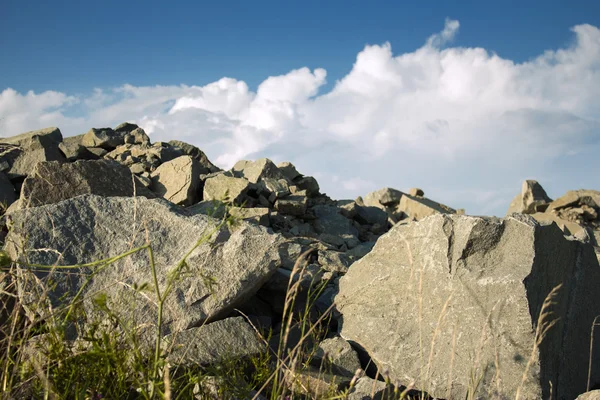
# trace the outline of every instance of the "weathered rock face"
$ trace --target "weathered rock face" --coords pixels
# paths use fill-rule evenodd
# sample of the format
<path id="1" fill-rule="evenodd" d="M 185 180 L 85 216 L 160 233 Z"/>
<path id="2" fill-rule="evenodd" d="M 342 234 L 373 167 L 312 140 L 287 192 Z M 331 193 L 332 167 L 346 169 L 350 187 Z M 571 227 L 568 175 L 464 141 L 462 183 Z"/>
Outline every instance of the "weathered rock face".
<path id="1" fill-rule="evenodd" d="M 399 204 L 402 197 L 405 194 L 395 189 L 389 188 L 382 188 L 382 189 L 372 192 L 366 195 L 362 200 L 363 204 L 366 206 L 377 207 L 385 210 L 386 207 L 390 207 L 394 208 Z"/>
<path id="2" fill-rule="evenodd" d="M 237 360 L 247 357 L 256 356 L 265 350 L 265 346 L 259 339 L 252 327 L 241 317 L 235 317 L 214 322 L 198 327 L 168 335 L 164 339 L 166 347 L 172 349 L 167 359 L 172 365 L 188 366 L 193 365 L 208 365 Z"/>
<path id="3" fill-rule="evenodd" d="M 447 397 L 448 381 L 452 376 L 452 398 L 463 398 L 473 376 L 482 380 L 475 397 L 515 397 L 533 348 L 537 323 L 544 300 L 554 287 L 561 284 L 549 319 L 557 322 L 548 332 L 535 356 L 521 392 L 522 398 L 549 398 L 551 381 L 553 398 L 574 398 L 586 390 L 590 334 L 593 318 L 600 313 L 600 267 L 591 245 L 565 238 L 555 225 L 540 226 L 530 217 L 517 214 L 503 220 L 436 214 L 417 223 L 398 225 L 379 239 L 372 252 L 351 266 L 347 274 L 340 279 L 339 292 L 335 299 L 342 316 L 341 336 L 366 350 L 382 369 L 388 369 L 392 378 L 406 384 L 415 381 L 415 387 L 426 390 L 435 396 Z M 596 350 L 592 356 L 593 367 L 592 386 L 600 384 L 600 351 Z M 496 393 L 497 375 L 501 380 L 500 393 Z M 496 358 L 501 368 L 496 371 Z"/>
<path id="4" fill-rule="evenodd" d="M 84 146 L 81 143 L 84 135 L 79 135 L 77 136 L 67 137 L 59 144 L 59 148 L 68 161 L 85 160 L 89 160 L 98 159 L 99 157 L 95 154 L 90 151 Z"/>
<path id="5" fill-rule="evenodd" d="M 541 185 L 535 181 L 524 181 L 522 190 L 522 194 L 513 200 L 507 214 L 514 212 L 530 214 L 539 222 L 555 222 L 567 235 L 572 235 L 584 241 L 588 241 L 599 247 L 600 229 L 600 192 L 595 190 L 577 190 L 569 191 L 561 197 L 553 201 L 549 199 Z"/>
<path id="6" fill-rule="evenodd" d="M 186 253 L 190 251 L 203 236 L 212 232 L 217 221 L 204 215 L 187 216 L 162 199 L 147 200 L 143 198 L 105 197 L 84 195 L 51 205 L 17 211 L 9 215 L 13 228 L 7 236 L 6 249 L 12 258 L 45 265 L 86 263 L 116 256 L 145 243 L 147 236 L 153 248 L 159 286 L 164 293 L 169 275 Z M 209 237 L 213 240 L 202 244 L 188 256 L 180 279 L 176 280 L 165 305 L 165 334 L 197 326 L 207 319 L 221 318 L 256 292 L 280 264 L 279 248 L 283 242 L 281 236 L 269 233 L 265 228 L 242 223 L 233 232 L 221 227 Z M 135 285 L 152 284 L 148 253 L 144 251 L 131 255 L 92 273 L 91 269 L 81 268 L 78 274 L 50 273 L 57 287 L 48 291 L 54 310 L 70 301 L 80 289 L 88 315 L 94 315 L 92 301 L 94 293 L 106 293 L 111 310 L 134 326 L 147 326 L 149 330 L 141 333 L 151 335 L 156 319 L 156 296 L 152 290 L 139 293 L 132 289 Z M 42 295 L 35 287 L 27 286 L 20 291 L 21 300 L 26 307 L 39 304 L 36 295 Z M 46 272 L 38 271 L 37 275 L 44 281 L 50 278 Z"/>
<path id="7" fill-rule="evenodd" d="M 88 147 L 99 147 L 108 150 L 108 151 L 113 150 L 119 146 L 125 144 L 124 139 L 127 132 L 123 130 L 115 131 L 110 128 L 92 128 L 81 138 L 81 145 Z"/>
<path id="8" fill-rule="evenodd" d="M 266 158 L 264 158 L 253 162 L 244 160 L 237 162 L 232 169 L 234 176 L 244 178 L 253 183 L 257 183 L 262 180 L 267 178 L 276 179 L 274 180 L 282 179 L 286 180 L 285 176 L 272 161 Z"/>
<path id="9" fill-rule="evenodd" d="M 13 137 L 0 139 L 0 172 L 6 173 L 9 179 L 21 178 L 27 176 L 38 161 L 64 161 L 65 158 L 59 149 L 59 145 L 62 141 L 62 134 L 58 128 L 53 127 L 24 133 Z"/>
<path id="10" fill-rule="evenodd" d="M 152 198 L 157 197 L 143 185 L 131 174 L 127 168 L 122 166 L 117 163 L 105 160 L 95 161 L 77 161 L 73 163 L 47 162 L 41 162 L 37 164 L 31 173 L 24 181 L 21 193 L 20 209 L 55 203 L 84 194 L 93 194 L 101 196 L 141 196 Z"/>
<path id="11" fill-rule="evenodd" d="M 198 161 L 203 168 L 207 170 L 208 173 L 212 173 L 221 171 L 221 169 L 215 166 L 208 158 L 205 153 L 198 148 L 190 144 L 177 140 L 172 140 L 167 143 L 173 146 L 181 149 L 185 154 L 190 156 Z"/>
<path id="12" fill-rule="evenodd" d="M 182 156 L 161 165 L 151 174 L 152 183 L 150 187 L 153 192 L 166 199 L 176 204 L 187 206 L 194 204 L 199 201 L 200 172 L 201 166 L 198 161 L 190 156 Z"/>
<path id="13" fill-rule="evenodd" d="M 511 203 L 507 212 L 507 216 L 513 213 L 519 213 L 532 214 L 538 212 L 543 212 L 547 209 L 548 205 L 552 200 L 547 195 L 545 191 L 537 181 L 533 180 L 527 180 L 523 182 L 521 193 L 515 197 Z"/>
<path id="14" fill-rule="evenodd" d="M 248 193 L 252 188 L 252 186 L 248 180 L 243 178 L 236 178 L 228 176 L 224 174 L 219 174 L 219 175 L 209 178 L 204 182 L 203 199 L 206 200 L 224 200 L 225 198 L 237 205 L 242 205 L 248 201 Z"/>
<path id="15" fill-rule="evenodd" d="M 411 195 L 403 195 L 397 208 L 395 213 L 407 216 L 412 219 L 417 220 L 417 221 L 429 216 L 442 213 L 443 214 L 455 214 L 456 210 L 442 204 L 433 201 L 423 197 L 409 196 Z"/>

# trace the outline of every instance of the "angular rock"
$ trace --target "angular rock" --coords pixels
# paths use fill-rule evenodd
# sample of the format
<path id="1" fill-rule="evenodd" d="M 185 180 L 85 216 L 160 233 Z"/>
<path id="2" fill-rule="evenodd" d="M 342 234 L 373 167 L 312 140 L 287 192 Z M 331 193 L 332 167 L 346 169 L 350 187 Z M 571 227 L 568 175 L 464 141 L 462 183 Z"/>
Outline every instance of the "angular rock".
<path id="1" fill-rule="evenodd" d="M 78 136 L 67 137 L 59 144 L 59 148 L 62 153 L 68 161 L 85 160 L 92 160 L 100 158 L 95 154 L 88 150 L 85 146 L 81 145 L 81 141 L 84 135 L 76 135 Z"/>
<path id="2" fill-rule="evenodd" d="M 201 167 L 197 160 L 189 156 L 182 156 L 162 164 L 151 174 L 151 190 L 160 196 L 176 204 L 187 206 L 194 204 L 200 200 L 198 190 L 200 186 L 200 181 L 199 172 Z"/>
<path id="3" fill-rule="evenodd" d="M 237 205 L 242 205 L 248 201 L 248 193 L 252 187 L 250 183 L 247 179 L 230 177 L 220 173 L 219 175 L 206 179 L 204 183 L 203 196 L 203 200 L 215 200 L 231 202 Z"/>
<path id="4" fill-rule="evenodd" d="M 119 146 L 124 144 L 125 131 L 115 131 L 110 128 L 92 128 L 81 138 L 81 145 L 88 147 L 99 147 L 110 151 Z"/>
<path id="5" fill-rule="evenodd" d="M 109 160 L 92 160 L 88 161 L 78 161 L 71 163 L 62 163 L 54 161 L 38 163 L 25 180 L 22 187 L 21 194 L 20 208 L 36 207 L 48 204 L 52 204 L 84 194 L 91 194 L 108 197 L 123 196 L 129 197 L 134 195 L 152 198 L 157 197 L 135 178 L 127 168 Z"/>
<path id="6" fill-rule="evenodd" d="M 368 194 L 362 199 L 365 206 L 369 206 L 376 207 L 383 209 L 386 207 L 395 207 L 399 204 L 402 197 L 404 193 L 395 189 L 389 188 L 383 188 L 376 191 L 372 192 Z"/>
<path id="7" fill-rule="evenodd" d="M 294 181 L 297 179 L 302 177 L 302 175 L 297 171 L 295 166 L 292 163 L 288 162 L 283 162 L 277 165 L 279 169 L 290 182 Z"/>
<path id="8" fill-rule="evenodd" d="M 315 220 L 315 228 L 318 233 L 327 233 L 341 235 L 345 234 L 356 235 L 358 231 L 352 225 L 351 221 L 342 215 L 339 208 L 334 206 L 319 205 L 314 207 L 313 208 L 317 220 Z"/>
<path id="9" fill-rule="evenodd" d="M 261 186 L 265 189 L 272 194 L 272 202 L 274 202 L 278 199 L 288 196 L 290 193 L 290 185 L 286 179 L 281 179 L 265 178 L 261 180 Z"/>
<path id="10" fill-rule="evenodd" d="M 125 122 L 120 124 L 113 130 L 116 132 L 120 133 L 124 133 L 126 134 L 131 132 L 140 127 L 136 124 L 127 122 Z"/>
<path id="11" fill-rule="evenodd" d="M 232 169 L 234 176 L 246 179 L 252 183 L 257 183 L 265 178 L 269 178 L 277 180 L 281 179 L 286 180 L 285 176 L 272 161 L 266 158 L 262 158 L 253 162 L 244 160 L 237 162 Z"/>
<path id="12" fill-rule="evenodd" d="M 261 354 L 266 348 L 250 325 L 241 317 L 232 317 L 165 336 L 163 340 L 166 348 L 170 349 L 166 360 L 173 365 L 184 366 L 191 366 L 195 365 L 206 366 L 213 365 L 225 362 L 237 361 Z"/>
<path id="13" fill-rule="evenodd" d="M 521 193 L 514 198 L 511 203 L 507 212 L 507 216 L 513 213 L 519 213 L 532 214 L 538 212 L 544 212 L 552 200 L 547 195 L 545 191 L 537 181 L 533 180 L 525 180 L 522 185 Z"/>
<path id="14" fill-rule="evenodd" d="M 150 145 L 150 139 L 142 128 L 138 127 L 127 133 L 124 137 L 124 143 L 133 144 L 146 145 Z"/>
<path id="15" fill-rule="evenodd" d="M 532 351 L 535 338 L 535 330 L 544 300 L 555 286 L 563 284 L 554 299 L 549 321 L 557 321 L 547 333 L 531 365 L 521 392 L 522 398 L 549 398 L 551 381 L 553 398 L 574 398 L 586 390 L 591 322 L 600 311 L 600 267 L 591 245 L 565 238 L 556 225 L 539 225 L 530 217 L 520 214 L 502 220 L 450 215 L 436 215 L 419 222 L 397 226 L 380 238 L 372 251 L 353 265 L 340 281 L 336 303 L 343 316 L 341 337 L 359 345 L 383 368 L 389 369 L 390 377 L 406 385 L 414 380 L 416 388 L 428 388 L 431 395 L 446 398 L 447 383 L 451 373 L 453 378 L 451 398 L 464 398 L 472 375 L 482 380 L 474 397 L 486 396 L 496 390 L 495 365 L 500 365 L 501 391 L 496 397 L 514 398 Z M 592 356 L 592 386 L 600 384 L 600 348 Z M 433 340 L 432 363 L 422 356 L 424 343 L 427 355 Z M 480 363 L 472 362 L 475 353 Z"/>
<path id="16" fill-rule="evenodd" d="M 108 152 L 108 150 L 98 147 L 89 147 L 85 148 L 97 158 L 101 158 L 105 156 Z"/>
<path id="17" fill-rule="evenodd" d="M 422 189 L 418 188 L 410 188 L 408 194 L 415 197 L 422 197 L 424 196 L 424 192 Z"/>
<path id="18" fill-rule="evenodd" d="M 190 156 L 196 159 L 201 165 L 203 167 L 209 171 L 209 173 L 219 172 L 221 169 L 214 165 L 208 158 L 204 152 L 195 146 L 178 140 L 172 140 L 167 143 L 173 146 L 180 148 L 185 154 Z"/>
<path id="19" fill-rule="evenodd" d="M 319 195 L 320 188 L 315 178 L 311 176 L 307 176 L 296 180 L 294 183 L 301 190 L 306 191 L 306 196 L 310 197 L 314 197 Z"/>
<path id="20" fill-rule="evenodd" d="M 301 216 L 305 214 L 307 210 L 307 198 L 302 196 L 289 196 L 285 198 L 277 200 L 275 204 L 275 209 L 282 214 L 297 216 Z"/>
<path id="21" fill-rule="evenodd" d="M 159 287 L 164 290 L 175 269 L 184 255 L 191 251 L 179 278 L 174 281 L 171 293 L 167 298 L 164 309 L 165 335 L 198 326 L 208 320 L 217 320 L 248 299 L 264 284 L 280 263 L 279 248 L 283 241 L 281 236 L 268 233 L 266 228 L 242 223 L 230 232 L 225 226 L 215 229 L 218 221 L 202 215 L 187 216 L 171 204 L 161 199 L 148 200 L 143 198 L 107 197 L 83 195 L 56 204 L 12 212 L 9 217 L 12 228 L 7 237 L 6 251 L 14 260 L 23 260 L 26 255 L 30 263 L 45 265 L 71 265 L 91 262 L 118 255 L 149 242 L 153 249 L 156 271 Z M 93 272 L 88 268 L 81 268 L 69 274 L 50 273 L 55 286 L 46 288 L 55 313 L 72 300 L 79 291 L 88 319 L 104 317 L 93 309 L 93 298 L 99 293 L 106 293 L 108 306 L 124 322 L 140 328 L 142 340 L 150 340 L 155 334 L 155 323 L 157 319 L 156 298 L 154 289 L 139 294 L 131 288 L 145 284 L 154 287 L 147 251 L 140 251 Z M 33 288 L 23 284 L 20 301 L 26 307 L 43 304 Z M 41 270 L 35 270 L 37 276 L 45 282 L 49 274 Z M 42 313 L 46 307 L 35 306 L 35 310 Z M 206 234 L 210 236 L 193 249 Z"/>
<path id="22" fill-rule="evenodd" d="M 426 198 L 416 197 L 408 195 L 403 195 L 397 208 L 396 209 L 396 214 L 403 214 L 417 221 L 429 216 L 441 213 L 444 214 L 456 214 L 455 210 L 449 207 Z"/>
<path id="23" fill-rule="evenodd" d="M 10 181 L 4 173 L 0 172 L 0 212 L 4 212 L 9 206 L 15 202 L 17 198 L 14 187 Z"/>
<path id="24" fill-rule="evenodd" d="M 192 215 L 201 214 L 209 216 L 218 219 L 224 218 L 227 212 L 226 206 L 223 202 L 216 200 L 204 200 L 193 205 L 189 207 L 185 208 L 184 212 L 188 215 Z"/>
<path id="25" fill-rule="evenodd" d="M 383 225 L 387 225 L 388 218 L 388 214 L 380 208 L 372 206 L 355 206 L 356 214 L 354 219 L 361 224 L 372 225 L 376 224 Z"/>
<path id="26" fill-rule="evenodd" d="M 329 250 L 318 250 L 318 262 L 321 267 L 322 268 L 327 271 L 340 273 L 345 274 L 350 266 L 354 260 L 345 253 Z"/>
<path id="27" fill-rule="evenodd" d="M 547 212 L 558 210 L 568 207 L 577 207 L 582 205 L 586 205 L 596 209 L 600 208 L 600 191 L 592 190 L 572 190 L 574 191 L 569 191 L 563 196 L 551 202 L 548 207 Z"/>
<path id="28" fill-rule="evenodd" d="M 384 400 L 393 399 L 393 389 L 390 389 L 384 382 L 373 379 L 367 376 L 364 376 L 358 379 L 354 387 L 350 392 L 347 400 Z"/>
<path id="29" fill-rule="evenodd" d="M 585 235 L 585 228 L 578 224 L 577 223 L 562 219 L 556 215 L 552 213 L 535 213 L 530 215 L 539 223 L 550 224 L 554 222 L 566 235 L 573 235 L 580 238 Z"/>
<path id="30" fill-rule="evenodd" d="M 62 134 L 58 128 L 52 127 L 35 131 L 27 132 L 17 136 L 0 139 L 0 172 L 5 172 L 9 179 L 21 178 L 27 176 L 38 162 L 45 161 L 65 161 L 65 158 L 59 149 L 59 145 L 62 141 Z"/>
<path id="31" fill-rule="evenodd" d="M 245 221 L 251 223 L 268 227 L 270 226 L 270 210 L 267 208 L 258 207 L 252 208 L 247 208 L 233 207 L 228 210 L 230 215 Z"/>
<path id="32" fill-rule="evenodd" d="M 355 374 L 357 370 L 362 368 L 357 354 L 348 342 L 340 337 L 335 337 L 322 341 L 319 345 L 312 359 L 313 365 L 320 367 L 324 371 L 330 372 L 334 374 L 352 378 Z"/>

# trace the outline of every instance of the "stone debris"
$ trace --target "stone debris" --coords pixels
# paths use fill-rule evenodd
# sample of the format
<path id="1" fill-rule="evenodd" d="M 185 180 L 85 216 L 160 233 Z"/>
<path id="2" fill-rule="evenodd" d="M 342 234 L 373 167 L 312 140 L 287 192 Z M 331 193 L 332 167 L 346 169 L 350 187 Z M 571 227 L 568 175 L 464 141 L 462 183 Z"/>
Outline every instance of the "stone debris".
<path id="1" fill-rule="evenodd" d="M 554 398 L 574 398 L 586 391 L 591 321 L 600 308 L 600 191 L 575 189 L 552 201 L 537 180 L 526 180 L 503 219 L 467 216 L 464 209 L 455 209 L 428 198 L 420 187 L 403 191 L 386 187 L 351 200 L 333 200 L 323 193 L 315 177 L 305 176 L 290 162 L 274 163 L 268 158 L 238 161 L 229 171 L 215 166 L 201 149 L 184 141 L 154 142 L 141 126 L 127 122 L 113 128 L 96 128 L 77 136 L 63 138 L 59 128 L 47 128 L 0 140 L 0 209 L 4 250 L 14 259 L 44 265 L 86 263 L 114 256 L 148 242 L 152 245 L 159 286 L 165 286 L 174 268 L 185 266 L 165 305 L 163 335 L 169 363 L 187 368 L 213 366 L 223 362 L 240 362 L 277 349 L 281 338 L 289 334 L 285 352 L 299 345 L 306 353 L 298 359 L 303 368 L 281 375 L 288 390 L 314 398 L 349 387 L 348 399 L 388 398 L 414 383 L 414 392 L 425 388 L 432 397 L 447 397 L 448 360 L 453 359 L 451 398 L 464 398 L 475 367 L 482 377 L 476 397 L 514 398 L 529 357 L 543 300 L 560 283 L 552 316 L 558 318 L 533 360 L 521 393 L 523 398 L 548 398 L 550 381 Z M 29 281 L 20 282 L 14 294 L 29 318 L 44 318 L 49 309 L 58 310 L 80 293 L 85 297 L 81 325 L 104 318 L 89 294 L 104 292 L 116 316 L 140 327 L 141 347 L 151 349 L 157 314 L 155 292 L 148 291 L 139 296 L 134 288 L 151 284 L 148 254 L 140 251 L 92 274 L 91 269 L 79 268 L 76 274 L 59 274 L 33 269 L 40 287 Z M 301 343 L 303 332 L 296 319 L 288 331 L 283 314 L 290 286 L 298 290 L 291 309 L 297 319 L 301 314 L 314 323 L 326 312 L 328 317 Z M 211 382 L 197 385 L 196 398 L 225 389 L 223 377 L 213 376 Z M 600 351 L 593 350 L 590 388 L 600 385 Z M 427 342 L 426 356 L 432 359 L 423 378 L 419 344 Z M 495 385 L 493 367 L 499 361 L 502 386 Z M 401 386 L 385 385 L 382 374 Z M 69 337 L 67 343 L 80 343 L 83 338 Z M 472 355 L 479 351 L 479 365 L 474 365 Z M 437 344 L 430 356 L 429 342 Z M 190 251 L 183 265 L 180 258 Z"/>

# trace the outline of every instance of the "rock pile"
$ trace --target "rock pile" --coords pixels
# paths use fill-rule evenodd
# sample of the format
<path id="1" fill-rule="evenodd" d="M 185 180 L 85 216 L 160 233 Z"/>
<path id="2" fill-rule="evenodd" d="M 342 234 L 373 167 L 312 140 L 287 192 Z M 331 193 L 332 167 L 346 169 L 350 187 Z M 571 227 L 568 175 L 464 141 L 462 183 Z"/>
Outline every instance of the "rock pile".
<path id="1" fill-rule="evenodd" d="M 229 358 L 240 359 L 268 351 L 255 332 L 271 333 L 270 348 L 275 352 L 283 334 L 289 333 L 288 348 L 298 345 L 302 331 L 297 318 L 288 332 L 283 314 L 290 284 L 300 287 L 293 311 L 316 323 L 331 311 L 334 318 L 319 322 L 321 329 L 307 339 L 315 348 L 305 370 L 283 375 L 290 388 L 317 398 L 331 388 L 345 389 L 355 377 L 349 398 L 370 398 L 372 391 L 382 399 L 392 392 L 381 376 L 441 398 L 461 398 L 472 389 L 480 399 L 488 396 L 513 397 L 518 390 L 524 398 L 552 397 L 572 399 L 586 390 L 588 361 L 592 360 L 591 386 L 600 385 L 600 351 L 589 354 L 590 325 L 600 312 L 600 269 L 594 250 L 600 238 L 600 191 L 578 190 L 552 201 L 536 181 L 526 181 L 504 219 L 473 217 L 424 197 L 424 191 L 415 187 L 406 193 L 387 187 L 353 200 L 333 200 L 322 192 L 315 178 L 301 174 L 289 161 L 277 165 L 270 160 L 240 161 L 226 172 L 215 166 L 199 148 L 180 141 L 152 142 L 141 127 L 126 122 L 114 128 L 92 129 L 84 135 L 63 138 L 59 128 L 48 128 L 0 140 L 0 200 L 2 204 L 4 249 L 20 269 L 32 264 L 36 279 L 19 283 L 17 295 L 29 319 L 47 318 L 50 312 L 83 298 L 81 325 L 103 318 L 97 294 L 105 294 L 104 304 L 122 321 L 137 328 L 142 342 L 151 347 L 161 300 L 149 287 L 169 288 L 162 313 L 162 336 L 172 364 L 207 366 Z M 559 318 L 539 347 L 535 348 L 537 327 L 546 296 L 559 284 L 552 316 Z M 40 266 L 87 264 L 67 275 Z M 295 268 L 301 254 L 307 262 L 301 275 Z M 94 264 L 94 260 L 118 257 L 109 264 Z M 241 222 L 231 225 L 218 223 L 232 217 Z M 368 376 L 354 377 L 358 368 L 366 369 Z M 67 339 L 74 343 L 79 339 L 75 329 Z M 155 265 L 156 281 L 149 266 Z M 473 388 L 474 377 L 481 381 Z"/>
<path id="2" fill-rule="evenodd" d="M 550 199 L 540 184 L 533 180 L 528 180 L 523 183 L 522 192 L 515 197 L 508 210 L 507 216 L 515 212 L 529 214 L 539 222 L 554 222 L 563 230 L 566 235 L 573 235 L 585 241 L 590 241 L 596 246 L 600 246 L 600 191 L 592 190 L 577 190 L 569 191 L 561 197 L 555 200 Z"/>

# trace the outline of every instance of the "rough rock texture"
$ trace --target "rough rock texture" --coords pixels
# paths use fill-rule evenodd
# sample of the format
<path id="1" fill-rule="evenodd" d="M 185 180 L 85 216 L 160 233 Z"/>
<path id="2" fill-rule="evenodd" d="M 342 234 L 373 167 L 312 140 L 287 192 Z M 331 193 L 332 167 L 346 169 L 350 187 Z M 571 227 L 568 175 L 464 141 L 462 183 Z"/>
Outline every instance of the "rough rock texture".
<path id="1" fill-rule="evenodd" d="M 162 164 L 151 174 L 152 183 L 150 187 L 153 192 L 166 199 L 176 204 L 187 206 L 194 204 L 199 201 L 200 172 L 201 166 L 198 161 L 190 156 L 182 156 Z"/>
<path id="2" fill-rule="evenodd" d="M 406 215 L 412 219 L 419 220 L 432 215 L 441 213 L 446 214 L 455 214 L 456 210 L 444 205 L 422 197 L 418 197 L 407 195 L 403 195 L 397 208 L 396 207 L 396 212 Z"/>
<path id="3" fill-rule="evenodd" d="M 298 371 L 292 371 L 286 368 L 284 375 L 284 379 L 289 389 L 295 392 L 305 394 L 314 399 L 327 398 L 329 394 L 336 390 L 339 390 L 350 383 L 350 378 L 329 374 L 314 368 L 307 368 L 309 369 Z"/>
<path id="4" fill-rule="evenodd" d="M 178 140 L 172 140 L 167 143 L 173 146 L 180 148 L 185 154 L 190 156 L 198 161 L 202 167 L 209 171 L 207 173 L 212 173 L 221 171 L 221 169 L 214 165 L 208 158 L 204 152 L 195 146 Z"/>
<path id="5" fill-rule="evenodd" d="M 230 215 L 248 222 L 268 227 L 270 224 L 270 217 L 269 219 L 270 211 L 268 208 L 260 207 L 251 208 L 231 207 L 229 210 L 229 215 Z"/>
<path id="6" fill-rule="evenodd" d="M 62 134 L 58 128 L 52 127 L 34 131 L 28 132 L 12 137 L 0 139 L 0 172 L 6 173 L 9 179 L 21 178 L 27 176 L 31 171 L 37 162 L 44 161 L 64 161 L 65 158 L 59 149 L 59 145 L 62 141 Z"/>
<path id="7" fill-rule="evenodd" d="M 365 206 L 377 207 L 385 210 L 385 207 L 395 207 L 399 204 L 402 197 L 404 193 L 395 189 L 389 188 L 382 188 L 382 189 L 372 192 L 363 197 L 362 201 Z"/>
<path id="8" fill-rule="evenodd" d="M 286 180 L 285 176 L 272 161 L 266 158 L 262 158 L 254 162 L 243 160 L 236 163 L 232 169 L 234 176 L 246 179 L 252 183 L 257 183 L 265 178 L 269 178 L 277 180 L 282 179 Z"/>
<path id="9" fill-rule="evenodd" d="M 169 274 L 185 254 L 190 251 L 203 236 L 212 233 L 211 238 L 192 251 L 165 304 L 165 334 L 191 328 L 208 319 L 221 318 L 256 292 L 280 264 L 279 246 L 284 242 L 281 236 L 269 233 L 264 228 L 243 223 L 230 232 L 225 226 L 214 232 L 217 221 L 204 215 L 187 216 L 162 199 L 147 200 L 143 198 L 105 197 L 84 195 L 51 205 L 17 211 L 8 216 L 14 228 L 7 235 L 6 249 L 11 258 L 22 260 L 27 256 L 29 262 L 46 265 L 86 263 L 119 255 L 146 242 L 146 236 L 153 247 L 159 285 L 164 291 Z M 154 290 L 139 294 L 132 289 L 134 285 L 153 284 L 147 251 L 141 251 L 98 270 L 92 278 L 90 268 L 81 268 L 78 274 L 50 274 L 57 285 L 49 294 L 54 309 L 67 302 L 81 289 L 88 315 L 94 315 L 91 299 L 95 293 L 107 293 L 109 307 L 125 321 L 145 327 L 142 336 L 153 334 L 156 312 Z M 21 287 L 21 301 L 25 306 L 40 303 L 35 296 L 26 294 L 36 290 L 34 286 Z M 49 278 L 47 272 L 37 271 L 36 275 L 45 280 Z"/>
<path id="10" fill-rule="evenodd" d="M 445 397 L 450 372 L 453 378 L 452 398 L 464 398 L 472 374 L 482 378 L 477 396 L 495 397 L 495 348 L 498 353 L 502 395 L 514 399 L 534 343 L 534 331 L 544 300 L 553 288 L 562 284 L 551 310 L 557 322 L 548 332 L 531 367 L 521 394 L 525 398 L 548 398 L 552 381 L 553 398 L 574 398 L 586 389 L 590 332 L 593 318 L 600 313 L 600 268 L 592 246 L 566 237 L 555 225 L 539 226 L 531 217 L 517 214 L 503 220 L 450 215 L 436 215 L 415 223 L 398 225 L 379 239 L 372 252 L 351 266 L 347 274 L 341 278 L 336 302 L 342 315 L 341 336 L 363 348 L 384 369 L 388 369 L 392 378 L 406 385 L 414 379 L 416 388 L 428 388 L 431 395 Z M 592 386 L 600 384 L 600 348 L 593 353 Z M 435 345 L 430 365 L 428 361 L 432 341 Z"/>
<path id="11" fill-rule="evenodd" d="M 360 362 L 358 356 L 349 343 L 340 337 L 323 340 L 319 345 L 312 359 L 313 365 L 322 368 L 323 371 L 327 371 L 339 375 L 346 376 L 352 378 L 355 374 L 357 370 L 361 368 Z"/>
<path id="12" fill-rule="evenodd" d="M 307 198 L 302 196 L 289 196 L 285 198 L 277 200 L 275 204 L 275 209 L 281 213 L 284 214 L 297 216 L 301 216 L 305 214 L 307 210 Z"/>
<path id="13" fill-rule="evenodd" d="M 92 128 L 81 138 L 81 145 L 88 147 L 99 147 L 110 151 L 119 146 L 124 144 L 124 138 L 127 132 L 122 130 L 120 131 L 115 131 L 110 128 Z"/>
<path id="14" fill-rule="evenodd" d="M 384 394 L 387 385 L 383 382 L 375 380 L 367 376 L 363 376 L 358 380 L 348 396 L 348 400 L 381 400 L 385 399 Z"/>
<path id="15" fill-rule="evenodd" d="M 592 390 L 594 391 L 587 392 L 578 396 L 576 400 L 600 400 L 600 390 Z"/>
<path id="16" fill-rule="evenodd" d="M 248 192 L 252 187 L 250 183 L 247 179 L 230 177 L 223 174 L 218 175 L 207 179 L 204 183 L 203 196 L 203 200 L 217 200 L 221 201 L 226 199 L 231 202 L 237 205 L 241 205 L 248 200 Z"/>
<path id="17" fill-rule="evenodd" d="M 202 326 L 171 334 L 164 337 L 165 347 L 171 350 L 166 360 L 173 365 L 180 365 L 184 366 L 197 365 L 207 366 L 220 363 L 224 361 L 234 361 L 247 357 L 256 356 L 265 350 L 265 345 L 259 339 L 252 327 L 241 317 L 234 317 L 206 324 Z"/>
<path id="18" fill-rule="evenodd" d="M 69 137 L 64 138 L 62 142 L 59 144 L 59 148 L 62 153 L 66 158 L 69 161 L 98 159 L 99 157 L 95 154 L 90 151 L 84 146 L 81 143 L 82 139 L 85 135 L 80 135 Z"/>
<path id="19" fill-rule="evenodd" d="M 288 181 L 293 181 L 297 179 L 302 177 L 302 174 L 299 173 L 296 168 L 292 163 L 288 162 L 283 162 L 277 165 L 277 166 L 282 173 L 290 180 Z"/>
<path id="20" fill-rule="evenodd" d="M 537 181 L 533 180 L 525 180 L 522 185 L 521 193 L 516 196 L 512 201 L 507 212 L 507 216 L 513 213 L 521 213 L 532 214 L 538 212 L 544 212 L 552 200 L 547 195 L 545 191 Z"/>
<path id="21" fill-rule="evenodd" d="M 22 186 L 20 208 L 26 208 L 55 203 L 84 194 L 93 194 L 101 196 L 141 196 L 152 198 L 157 197 L 144 186 L 130 173 L 128 169 L 114 162 L 103 160 L 95 161 L 77 161 L 73 163 L 47 162 L 41 162 L 37 164 L 31 173 L 25 180 Z"/>

